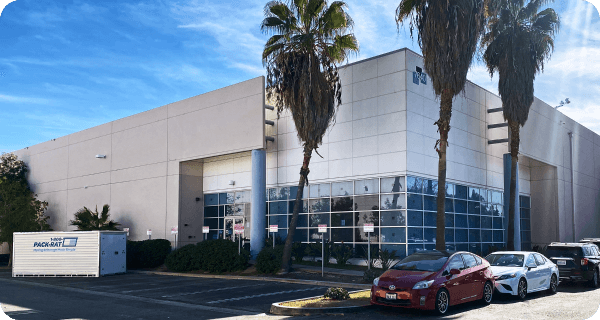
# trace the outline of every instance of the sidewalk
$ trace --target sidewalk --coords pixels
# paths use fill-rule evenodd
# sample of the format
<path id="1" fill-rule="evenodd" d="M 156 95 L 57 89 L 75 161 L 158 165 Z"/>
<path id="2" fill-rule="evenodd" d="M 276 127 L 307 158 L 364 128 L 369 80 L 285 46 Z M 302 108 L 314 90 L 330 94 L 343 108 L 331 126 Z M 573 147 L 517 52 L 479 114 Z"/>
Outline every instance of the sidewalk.
<path id="1" fill-rule="evenodd" d="M 362 277 L 364 273 L 363 271 L 353 270 L 339 269 L 335 268 L 325 267 L 323 269 L 324 273 L 330 274 L 350 276 Z M 296 264 L 293 264 L 292 267 L 295 271 L 301 271 L 315 273 L 321 273 L 322 269 L 321 267 Z"/>

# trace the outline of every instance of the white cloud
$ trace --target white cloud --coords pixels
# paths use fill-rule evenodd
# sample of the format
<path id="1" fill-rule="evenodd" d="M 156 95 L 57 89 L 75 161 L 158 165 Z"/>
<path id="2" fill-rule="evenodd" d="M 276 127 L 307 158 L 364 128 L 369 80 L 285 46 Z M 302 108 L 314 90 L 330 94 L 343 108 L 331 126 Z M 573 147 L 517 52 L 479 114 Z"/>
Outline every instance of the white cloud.
<path id="1" fill-rule="evenodd" d="M 10 95 L 0 94 L 0 101 L 11 103 L 15 103 L 36 104 L 51 104 L 52 102 L 51 100 L 43 98 L 29 97 L 24 97 L 14 96 Z"/>

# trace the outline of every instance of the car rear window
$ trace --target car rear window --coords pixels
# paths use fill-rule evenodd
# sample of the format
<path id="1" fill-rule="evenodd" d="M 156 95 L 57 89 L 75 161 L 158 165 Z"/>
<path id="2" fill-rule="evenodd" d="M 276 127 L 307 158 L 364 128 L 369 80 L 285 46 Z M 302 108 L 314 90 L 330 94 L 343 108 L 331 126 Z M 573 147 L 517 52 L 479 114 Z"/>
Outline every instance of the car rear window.
<path id="1" fill-rule="evenodd" d="M 581 247 L 548 247 L 546 252 L 546 256 L 551 258 L 554 257 L 562 257 L 575 258 L 579 258 L 583 256 L 583 252 Z"/>
<path id="2" fill-rule="evenodd" d="M 524 262 L 524 254 L 491 254 L 486 257 L 486 259 L 490 264 L 492 266 L 499 266 L 522 267 Z"/>
<path id="3" fill-rule="evenodd" d="M 392 269 L 401 270 L 424 271 L 428 271 L 432 272 L 439 271 L 444 265 L 448 259 L 448 257 L 437 255 L 418 254 L 414 254 L 409 256 L 402 260 L 392 267 Z"/>

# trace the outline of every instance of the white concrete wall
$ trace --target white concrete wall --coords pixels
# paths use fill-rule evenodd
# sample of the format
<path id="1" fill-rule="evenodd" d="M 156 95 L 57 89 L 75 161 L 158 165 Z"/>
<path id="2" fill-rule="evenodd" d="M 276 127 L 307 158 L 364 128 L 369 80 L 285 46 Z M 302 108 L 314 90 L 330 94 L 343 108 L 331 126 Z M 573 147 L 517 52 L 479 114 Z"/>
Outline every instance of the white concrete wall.
<path id="1" fill-rule="evenodd" d="M 360 177 L 392 176 L 406 173 L 407 128 L 406 124 L 406 81 L 405 54 L 403 50 L 366 60 L 340 68 L 340 74 L 342 85 L 342 104 L 337 112 L 335 125 L 328 130 L 318 151 L 323 158 L 313 152 L 310 167 L 309 181 L 313 183 L 349 179 L 356 179 Z M 278 120 L 276 112 L 267 110 L 267 119 L 275 121 L 276 125 L 271 128 L 267 127 L 267 136 L 275 136 L 275 142 L 267 142 L 267 186 L 297 184 L 301 165 L 303 160 L 302 146 L 298 140 L 294 123 L 289 113 L 283 113 Z"/>
<path id="2" fill-rule="evenodd" d="M 56 230 L 73 230 L 69 223 L 76 211 L 84 206 L 95 208 L 108 203 L 111 207 L 111 218 L 130 229 L 130 239 L 135 240 L 147 239 L 146 230 L 152 228 L 152 238 L 174 239 L 170 232 L 171 227 L 179 225 L 181 203 L 193 195 L 202 193 L 202 182 L 194 182 L 196 176 L 202 177 L 202 170 L 191 170 L 189 165 L 180 167 L 180 162 L 264 148 L 264 76 L 177 102 L 20 150 L 15 152 L 29 167 L 28 181 L 38 198 L 49 202 L 50 225 Z M 189 216 L 197 204 L 193 203 L 184 211 L 184 216 Z M 180 182 L 188 188 L 180 195 Z M 241 184 L 249 183 L 250 179 L 247 173 Z M 94 158 L 96 154 L 106 155 L 105 159 Z"/>
<path id="3" fill-rule="evenodd" d="M 211 193 L 228 191 L 247 190 L 251 189 L 251 179 L 252 175 L 251 166 L 251 152 L 243 152 L 238 153 L 203 159 L 204 167 L 203 179 L 204 179 L 203 187 L 204 193 Z M 229 185 L 229 181 L 234 181 L 234 185 Z"/>

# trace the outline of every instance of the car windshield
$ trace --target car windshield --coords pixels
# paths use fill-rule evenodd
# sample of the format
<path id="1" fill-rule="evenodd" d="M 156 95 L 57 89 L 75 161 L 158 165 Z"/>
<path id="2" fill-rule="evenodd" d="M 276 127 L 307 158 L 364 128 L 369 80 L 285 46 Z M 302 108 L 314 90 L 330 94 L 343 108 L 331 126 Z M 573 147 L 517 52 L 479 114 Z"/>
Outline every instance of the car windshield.
<path id="1" fill-rule="evenodd" d="M 578 258 L 582 256 L 582 252 L 580 247 L 548 247 L 545 256 L 550 257 L 561 257 Z"/>
<path id="2" fill-rule="evenodd" d="M 524 255 L 520 254 L 491 254 L 486 257 L 486 259 L 490 264 L 492 266 L 497 266 L 518 267 L 522 267 L 524 262 Z"/>
<path id="3" fill-rule="evenodd" d="M 418 254 L 414 254 L 409 256 L 402 260 L 392 267 L 392 269 L 399 270 L 424 271 L 429 271 L 431 272 L 438 271 L 441 269 L 448 259 L 448 257 L 438 255 Z"/>

